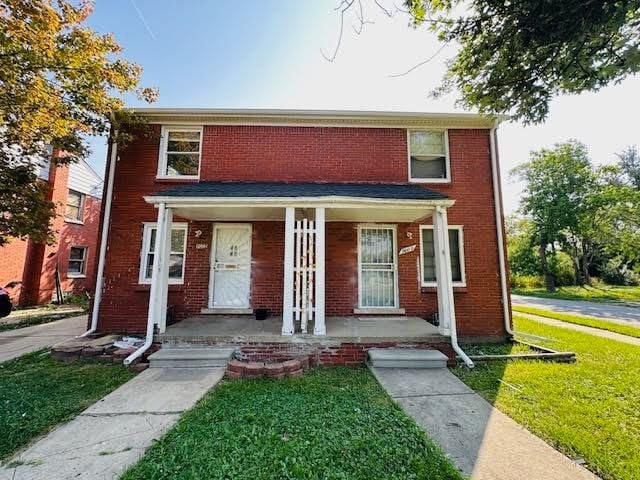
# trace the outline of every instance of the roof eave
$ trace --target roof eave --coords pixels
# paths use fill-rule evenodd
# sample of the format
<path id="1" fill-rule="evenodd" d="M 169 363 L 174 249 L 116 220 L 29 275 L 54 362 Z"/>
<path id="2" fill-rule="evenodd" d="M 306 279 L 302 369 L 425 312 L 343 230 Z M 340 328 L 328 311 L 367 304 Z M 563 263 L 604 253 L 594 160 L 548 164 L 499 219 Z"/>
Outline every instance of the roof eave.
<path id="1" fill-rule="evenodd" d="M 133 108 L 129 110 L 144 117 L 151 123 L 165 124 L 170 123 L 256 125 L 283 125 L 372 127 L 385 128 L 418 128 L 422 127 L 441 128 L 491 128 L 509 117 L 464 113 L 387 112 L 377 111 L 302 110 L 246 109 L 167 108 L 166 108 Z"/>
<path id="2" fill-rule="evenodd" d="M 360 206 L 364 207 L 369 206 L 393 208 L 399 206 L 406 208 L 431 208 L 439 206 L 448 208 L 455 204 L 455 200 L 445 198 L 441 199 L 402 199 L 386 198 L 339 196 L 289 197 L 203 197 L 156 195 L 144 196 L 146 203 L 157 205 L 164 202 L 167 206 L 209 207 L 214 206 L 234 208 L 250 205 L 259 207 L 314 206 L 325 206 L 333 208 L 346 208 Z"/>

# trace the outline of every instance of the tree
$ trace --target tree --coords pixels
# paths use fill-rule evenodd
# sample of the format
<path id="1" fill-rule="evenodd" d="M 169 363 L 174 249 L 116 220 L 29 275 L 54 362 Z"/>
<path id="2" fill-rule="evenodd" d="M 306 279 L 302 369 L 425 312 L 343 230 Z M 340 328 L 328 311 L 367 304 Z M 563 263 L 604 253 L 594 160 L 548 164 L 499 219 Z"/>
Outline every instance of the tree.
<path id="1" fill-rule="evenodd" d="M 597 185 L 586 147 L 577 141 L 571 141 L 561 144 L 556 144 L 553 149 L 542 149 L 531 154 L 531 160 L 515 168 L 511 173 L 526 183 L 521 202 L 521 211 L 531 219 L 533 232 L 547 289 L 551 291 L 555 290 L 555 280 L 548 259 L 549 255 L 554 256 L 559 246 L 573 258 L 576 280 L 579 285 L 589 282 L 589 268 L 594 252 L 594 245 L 592 235 L 594 229 L 592 216 L 597 204 L 592 198 Z"/>
<path id="2" fill-rule="evenodd" d="M 485 113 L 499 113 L 510 114 L 526 123 L 542 122 L 548 114 L 550 100 L 555 95 L 595 91 L 607 85 L 618 82 L 627 76 L 640 71 L 640 0 L 521 0 L 508 2 L 484 0 L 404 0 L 413 19 L 413 25 L 429 24 L 443 42 L 456 42 L 461 48 L 450 63 L 442 85 L 436 92 L 441 94 L 456 87 L 461 95 L 461 103 L 466 107 L 476 108 Z"/>
<path id="3" fill-rule="evenodd" d="M 541 274 L 540 260 L 536 254 L 533 222 L 529 219 L 513 215 L 506 218 L 507 249 L 511 274 L 531 276 Z"/>
<path id="4" fill-rule="evenodd" d="M 158 93 L 152 88 L 137 89 L 142 69 L 137 65 L 121 58 L 121 48 L 111 35 L 100 35 L 83 25 L 92 10 L 92 2 L 84 1 L 77 6 L 66 0 L 0 0 L 0 180 L 0 246 L 11 237 L 29 237 L 39 241 L 50 241 L 52 233 L 48 222 L 54 214 L 54 206 L 46 197 L 46 188 L 39 184 L 33 168 L 34 163 L 48 158 L 50 148 L 65 154 L 53 160 L 55 165 L 74 162 L 88 154 L 85 135 L 105 135 L 115 125 L 135 120 L 123 110 L 124 104 L 117 94 L 135 91 L 145 100 L 154 101 Z"/>
<path id="5" fill-rule="evenodd" d="M 623 177 L 623 181 L 639 190 L 640 190 L 640 152 L 637 146 L 633 145 L 628 147 L 622 152 L 617 155 L 620 162 L 620 169 Z"/>

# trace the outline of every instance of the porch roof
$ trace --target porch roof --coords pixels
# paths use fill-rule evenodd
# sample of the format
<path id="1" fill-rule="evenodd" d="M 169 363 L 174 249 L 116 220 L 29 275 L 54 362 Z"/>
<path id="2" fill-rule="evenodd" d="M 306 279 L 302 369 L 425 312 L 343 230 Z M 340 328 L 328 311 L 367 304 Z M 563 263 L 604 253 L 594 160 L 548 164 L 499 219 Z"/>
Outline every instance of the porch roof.
<path id="1" fill-rule="evenodd" d="M 193 220 L 242 221 L 253 221 L 266 220 L 283 221 L 286 207 L 305 209 L 321 207 L 326 209 L 326 221 L 387 222 L 412 222 L 431 215 L 437 206 L 448 207 L 456 203 L 445 195 L 416 184 L 328 183 L 243 182 L 223 182 L 205 181 L 184 184 L 144 197 L 147 202 L 153 204 L 163 203 L 174 211 L 177 216 Z"/>
<path id="2" fill-rule="evenodd" d="M 286 198 L 337 197 L 409 200 L 433 200 L 448 199 L 446 195 L 426 188 L 417 184 L 384 184 L 362 183 L 297 183 L 275 182 L 225 182 L 206 181 L 185 184 L 156 193 L 157 197 L 172 197 L 203 198 L 207 197 L 246 198 L 273 198 L 282 197 Z"/>

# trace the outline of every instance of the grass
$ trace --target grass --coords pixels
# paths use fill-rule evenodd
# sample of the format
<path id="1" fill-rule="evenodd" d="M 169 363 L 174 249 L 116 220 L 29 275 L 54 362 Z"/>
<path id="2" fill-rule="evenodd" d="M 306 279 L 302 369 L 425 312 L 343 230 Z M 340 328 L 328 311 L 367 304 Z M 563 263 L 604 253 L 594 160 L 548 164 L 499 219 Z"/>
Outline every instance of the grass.
<path id="1" fill-rule="evenodd" d="M 516 315 L 515 320 L 517 330 L 557 340 L 547 345 L 560 350 L 571 350 L 577 353 L 577 362 L 573 364 L 527 361 L 496 362 L 489 364 L 479 364 L 472 370 L 457 367 L 453 372 L 498 408 L 572 458 L 584 458 L 587 467 L 605 479 L 631 480 L 640 478 L 640 369 L 640 348 L 600 337 L 546 325 Z"/>
<path id="2" fill-rule="evenodd" d="M 557 312 L 539 308 L 516 305 L 512 306 L 513 311 L 523 313 L 540 316 L 580 325 L 601 329 L 633 337 L 640 338 L 640 328 L 633 326 L 605 320 L 598 318 Z"/>
<path id="3" fill-rule="evenodd" d="M 542 288 L 512 289 L 513 294 L 539 297 L 546 298 L 552 298 L 570 300 L 581 300 L 597 302 L 640 302 L 640 286 L 620 286 L 598 285 L 596 286 L 573 286 L 559 287 L 555 292 L 551 293 Z"/>
<path id="4" fill-rule="evenodd" d="M 239 380 L 224 382 L 211 391 L 190 411 L 183 416 L 174 429 L 152 447 L 138 464 L 127 471 L 122 478 L 126 480 L 141 479 L 290 479 L 462 479 L 460 475 L 439 449 L 423 432 L 386 394 L 365 368 L 320 368 L 308 371 L 303 378 L 279 380 Z"/>
<path id="5" fill-rule="evenodd" d="M 42 315 L 30 317 L 25 317 L 24 319 L 11 323 L 0 323 L 0 332 L 18 329 L 52 322 L 79 315 L 82 313 L 74 312 L 72 313 L 58 313 L 51 315 Z"/>
<path id="6" fill-rule="evenodd" d="M 70 364 L 63 364 L 53 360 L 45 350 L 25 355 L 16 359 L 0 364 L 0 453 L 0 460 L 5 460 L 18 449 L 25 446 L 57 425 L 70 419 L 87 407 L 131 378 L 135 375 L 120 365 L 108 365 L 85 361 L 81 361 Z"/>

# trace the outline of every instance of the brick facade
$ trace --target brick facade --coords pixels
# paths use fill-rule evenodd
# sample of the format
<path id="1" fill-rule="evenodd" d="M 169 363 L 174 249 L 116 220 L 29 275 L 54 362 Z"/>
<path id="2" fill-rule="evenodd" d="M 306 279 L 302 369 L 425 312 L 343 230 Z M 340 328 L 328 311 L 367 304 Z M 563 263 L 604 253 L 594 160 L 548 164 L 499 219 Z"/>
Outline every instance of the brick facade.
<path id="1" fill-rule="evenodd" d="M 400 128 L 289 127 L 211 125 L 204 127 L 200 179 L 205 180 L 248 181 L 300 181 L 408 183 L 407 131 Z M 488 129 L 450 129 L 449 140 L 452 180 L 450 184 L 427 184 L 428 188 L 445 193 L 457 203 L 449 209 L 449 224 L 464 226 L 466 287 L 454 289 L 459 335 L 497 338 L 504 337 Z M 116 170 L 105 272 L 104 294 L 99 317 L 99 329 L 105 331 L 144 332 L 150 285 L 138 285 L 143 222 L 155 222 L 157 217 L 154 207 L 146 203 L 142 197 L 171 187 L 178 182 L 155 179 L 160 145 L 157 137 L 137 141 L 119 154 Z M 326 315 L 351 315 L 357 304 L 357 223 L 328 222 L 326 228 Z M 253 308 L 267 308 L 274 313 L 281 313 L 282 304 L 284 224 L 280 222 L 254 222 L 252 244 L 251 303 Z M 189 222 L 184 285 L 169 285 L 169 304 L 173 305 L 178 319 L 200 313 L 200 309 L 207 306 L 212 222 Z M 409 315 L 424 316 L 437 310 L 436 290 L 420 288 L 418 266 L 420 237 L 418 224 L 397 224 L 397 247 L 418 244 L 414 251 L 398 257 L 400 307 Z M 206 243 L 206 248 L 195 249 L 197 243 Z"/>
<path id="2" fill-rule="evenodd" d="M 101 206 L 101 199 L 89 195 L 85 197 L 83 224 L 64 221 L 64 214 L 68 190 L 69 167 L 63 166 L 50 169 L 48 179 L 49 187 L 48 198 L 56 204 L 56 215 L 52 221 L 52 227 L 55 233 L 54 242 L 49 245 L 39 244 L 31 240 L 12 240 L 6 245 L 0 248 L 0 285 L 13 284 L 9 291 L 13 302 L 22 306 L 50 303 L 55 294 L 55 272 L 57 264 L 60 275 L 62 291 L 66 293 L 92 292 L 95 285 L 95 259 L 97 255 L 98 225 Z M 82 246 L 87 247 L 84 278 L 70 278 L 67 274 L 71 246 Z"/>

